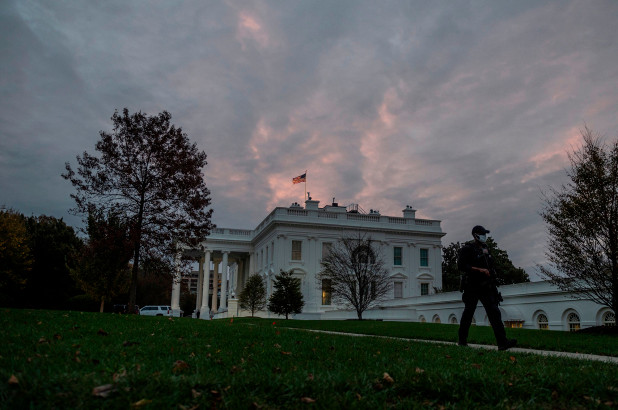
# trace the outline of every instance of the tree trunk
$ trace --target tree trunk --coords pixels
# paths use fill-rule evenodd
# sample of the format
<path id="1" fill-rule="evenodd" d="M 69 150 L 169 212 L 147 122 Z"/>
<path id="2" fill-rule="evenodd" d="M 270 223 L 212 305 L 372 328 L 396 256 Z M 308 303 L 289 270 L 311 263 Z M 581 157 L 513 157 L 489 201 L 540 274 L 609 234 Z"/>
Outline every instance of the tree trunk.
<path id="1" fill-rule="evenodd" d="M 104 305 L 105 301 L 104 297 L 101 297 L 100 312 L 101 313 L 105 312 L 104 311 Z"/>
<path id="2" fill-rule="evenodd" d="M 358 320 L 360 321 L 364 320 L 362 318 L 362 311 L 357 311 Z"/>
<path id="3" fill-rule="evenodd" d="M 141 246 L 141 232 L 143 220 L 144 194 L 142 194 L 135 235 L 134 240 L 134 254 L 129 297 L 129 313 L 135 313 L 136 294 L 138 273 L 139 269 L 140 254 Z"/>

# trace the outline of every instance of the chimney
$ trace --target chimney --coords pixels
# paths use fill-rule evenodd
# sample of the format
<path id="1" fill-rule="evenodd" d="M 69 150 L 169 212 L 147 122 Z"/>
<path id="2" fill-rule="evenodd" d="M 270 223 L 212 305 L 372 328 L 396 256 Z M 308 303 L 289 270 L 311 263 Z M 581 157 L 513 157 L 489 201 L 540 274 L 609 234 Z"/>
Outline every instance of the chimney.
<path id="1" fill-rule="evenodd" d="M 403 211 L 403 217 L 407 219 L 415 219 L 415 214 L 416 210 L 414 209 L 409 205 L 407 205 L 405 209 Z"/>

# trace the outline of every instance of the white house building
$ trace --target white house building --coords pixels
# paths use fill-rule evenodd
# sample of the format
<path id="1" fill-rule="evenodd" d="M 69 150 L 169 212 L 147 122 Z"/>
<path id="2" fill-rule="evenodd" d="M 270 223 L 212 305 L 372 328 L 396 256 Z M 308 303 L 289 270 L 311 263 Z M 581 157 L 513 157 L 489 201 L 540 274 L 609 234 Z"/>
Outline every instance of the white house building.
<path id="1" fill-rule="evenodd" d="M 459 292 L 435 293 L 442 287 L 441 254 L 443 234 L 439 220 L 417 219 L 413 208 L 407 205 L 400 216 L 385 216 L 376 211 L 360 212 L 358 206 L 343 207 L 334 202 L 319 208 L 319 201 L 308 199 L 304 207 L 296 203 L 288 207 L 277 207 L 253 230 L 215 228 L 198 249 L 183 249 L 196 257 L 198 262 L 196 310 L 194 315 L 203 319 L 245 316 L 248 312 L 241 311 L 236 298 L 250 275 L 257 274 L 263 276 L 269 297 L 272 293 L 274 276 L 282 270 L 291 271 L 300 281 L 305 304 L 302 314 L 295 315 L 295 319 L 341 319 L 356 318 L 355 311 L 332 305 L 328 289 L 316 281 L 321 259 L 330 246 L 344 236 L 365 234 L 381 245 L 392 282 L 390 298 L 379 307 L 365 312 L 364 317 L 373 319 L 449 323 L 459 323 L 464 307 Z M 614 312 L 589 300 L 578 300 L 546 282 L 534 282 L 500 287 L 504 300 L 500 307 L 505 326 L 562 330 L 574 330 L 584 327 L 615 324 Z M 176 315 L 180 315 L 180 279 L 174 281 L 171 306 Z M 474 318 L 476 325 L 489 325 L 484 309 L 479 307 Z M 271 313 L 264 311 L 259 315 L 269 317 Z"/>

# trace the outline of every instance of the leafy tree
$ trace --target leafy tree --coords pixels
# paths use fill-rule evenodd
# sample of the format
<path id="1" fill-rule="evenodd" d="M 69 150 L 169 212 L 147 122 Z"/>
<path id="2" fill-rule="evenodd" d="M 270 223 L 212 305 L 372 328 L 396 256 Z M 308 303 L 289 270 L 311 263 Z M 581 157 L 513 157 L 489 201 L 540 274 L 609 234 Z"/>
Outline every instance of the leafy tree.
<path id="1" fill-rule="evenodd" d="M 318 275 L 318 286 L 322 286 L 324 280 L 330 281 L 331 296 L 333 301 L 355 309 L 359 320 L 362 320 L 362 315 L 365 310 L 378 305 L 389 295 L 391 287 L 390 276 L 381 251 L 370 237 L 359 235 L 355 237 L 344 237 L 331 247 L 329 254 L 324 257 L 321 262 L 321 270 Z"/>
<path id="2" fill-rule="evenodd" d="M 557 189 L 551 189 L 545 196 L 543 209 L 540 213 L 547 225 L 549 239 L 546 255 L 550 263 L 549 267 L 539 266 L 540 271 L 554 284 L 563 290 L 573 292 L 581 298 L 589 298 L 618 312 L 618 139 L 608 144 L 586 127 L 581 131 L 584 141 L 581 147 L 568 154 L 571 166 L 567 173 L 570 181 Z"/>
<path id="3" fill-rule="evenodd" d="M 239 295 L 239 302 L 241 309 L 247 310 L 251 310 L 251 316 L 253 317 L 255 312 L 263 309 L 267 306 L 266 290 L 263 280 L 259 274 L 255 274 L 250 276 L 245 286 Z"/>
<path id="4" fill-rule="evenodd" d="M 205 211 L 210 204 L 209 191 L 205 186 L 202 169 L 206 164 L 206 154 L 198 150 L 196 144 L 190 143 L 187 135 L 170 123 L 171 115 L 165 111 L 152 117 L 140 112 L 132 114 L 125 108 L 121 114 L 117 111 L 112 115 L 113 132 L 100 131 L 101 139 L 94 145 L 100 156 L 94 156 L 84 152 L 82 156 L 77 156 L 78 167 L 75 172 L 67 161 L 63 177 L 71 182 L 77 192 L 71 195 L 76 203 L 75 213 L 86 215 L 92 206 L 104 211 L 115 210 L 128 219 L 132 225 L 133 264 L 130 284 L 129 303 L 131 309 L 136 301 L 138 274 L 143 257 L 157 258 L 170 264 L 175 253 L 176 240 L 193 247 L 205 238 L 213 226 L 210 221 L 212 210 Z"/>
<path id="5" fill-rule="evenodd" d="M 531 281 L 524 269 L 515 267 L 508 255 L 507 251 L 500 249 L 495 241 L 491 237 L 487 237 L 486 244 L 493 258 L 494 265 L 497 275 L 498 285 L 506 285 Z M 463 245 L 459 241 L 451 244 L 443 249 L 442 272 L 442 291 L 446 292 L 459 290 L 460 284 L 460 271 L 458 270 L 457 263 L 459 252 Z"/>
<path id="6" fill-rule="evenodd" d="M 303 296 L 300 288 L 301 284 L 300 279 L 292 277 L 293 271 L 286 272 L 282 270 L 279 275 L 276 275 L 273 284 L 275 290 L 269 299 L 268 310 L 276 314 L 283 315 L 288 319 L 288 315 L 292 313 L 296 314 L 301 313 L 304 305 Z"/>
<path id="7" fill-rule="evenodd" d="M 24 288 L 33 262 L 29 246 L 29 239 L 24 216 L 15 211 L 2 209 L 0 212 L 0 305 L 7 306 L 13 306 L 19 301 L 15 300 Z"/>
<path id="8" fill-rule="evenodd" d="M 110 300 L 127 289 L 130 272 L 129 262 L 132 256 L 132 244 L 130 240 L 129 226 L 121 220 L 119 215 L 110 212 L 106 218 L 101 211 L 92 210 L 88 218 L 87 232 L 89 236 L 88 242 L 83 248 L 78 260 L 77 267 L 72 272 L 73 277 L 81 288 L 91 297 L 100 302 L 100 312 L 104 311 L 105 300 Z"/>
<path id="9" fill-rule="evenodd" d="M 67 303 L 70 298 L 79 294 L 79 290 L 69 271 L 75 268 L 78 255 L 83 245 L 82 240 L 78 238 L 73 228 L 67 225 L 63 220 L 43 215 L 36 217 L 32 216 L 26 219 L 26 226 L 29 238 L 29 245 L 34 260 L 28 281 L 22 297 L 24 306 L 34 308 L 62 309 L 67 307 Z"/>
<path id="10" fill-rule="evenodd" d="M 458 256 L 462 246 L 459 241 L 444 247 L 442 251 L 442 292 L 447 292 L 459 290 L 460 286 L 460 272 L 457 265 Z"/>

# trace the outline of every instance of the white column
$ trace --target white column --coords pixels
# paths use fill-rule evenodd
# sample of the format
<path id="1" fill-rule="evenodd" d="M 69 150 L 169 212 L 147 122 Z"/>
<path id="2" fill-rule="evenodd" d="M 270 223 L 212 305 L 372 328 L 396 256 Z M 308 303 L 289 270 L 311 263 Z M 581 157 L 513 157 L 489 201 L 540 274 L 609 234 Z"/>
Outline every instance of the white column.
<path id="1" fill-rule="evenodd" d="M 216 313 L 217 311 L 218 298 L 217 294 L 218 290 L 218 281 L 219 265 L 218 261 L 214 261 L 213 283 L 213 292 L 211 306 L 211 311 Z"/>
<path id="2" fill-rule="evenodd" d="M 181 253 L 179 250 L 175 256 L 174 264 L 175 262 L 175 270 L 173 279 L 172 292 L 171 304 L 172 312 L 173 316 L 178 317 L 180 316 L 180 308 L 179 304 L 180 300 L 181 276 L 180 267 L 181 261 Z"/>
<path id="3" fill-rule="evenodd" d="M 204 276 L 204 257 L 203 252 L 199 258 L 198 280 L 197 285 L 196 302 L 195 313 L 199 312 L 201 307 L 201 303 L 203 295 L 202 292 L 202 287 Z"/>
<path id="4" fill-rule="evenodd" d="M 249 269 L 249 276 L 252 276 L 255 272 L 255 252 L 250 252 Z"/>
<path id="5" fill-rule="evenodd" d="M 220 310 L 222 311 L 227 309 L 227 288 L 228 266 L 228 259 L 229 251 L 223 251 L 223 256 L 222 265 L 221 272 L 222 270 L 221 277 L 221 283 L 222 281 L 221 290 L 221 301 Z"/>
<path id="6" fill-rule="evenodd" d="M 209 293 L 210 271 L 211 254 L 208 249 L 205 253 L 204 260 L 205 269 L 204 276 L 202 284 L 202 295 L 200 311 L 200 319 L 209 319 L 209 314 L 208 301 Z"/>

